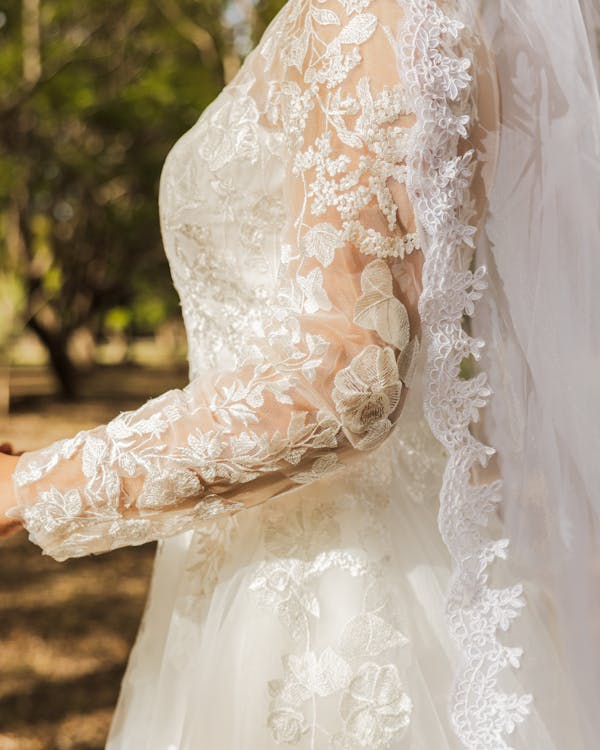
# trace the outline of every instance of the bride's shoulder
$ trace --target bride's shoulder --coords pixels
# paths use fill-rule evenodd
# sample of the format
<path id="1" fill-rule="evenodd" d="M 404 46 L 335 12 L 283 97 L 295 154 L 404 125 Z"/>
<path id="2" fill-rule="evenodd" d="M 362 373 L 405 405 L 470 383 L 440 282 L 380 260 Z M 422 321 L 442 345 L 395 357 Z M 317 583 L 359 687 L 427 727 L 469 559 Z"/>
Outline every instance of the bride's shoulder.
<path id="1" fill-rule="evenodd" d="M 372 72 L 374 68 L 397 67 L 395 56 L 404 12 L 401 0 L 289 0 L 267 28 L 260 41 L 243 67 L 245 71 L 253 69 L 273 80 L 295 81 L 303 88 L 323 86 L 331 90 L 343 83 L 351 72 L 362 74 Z"/>

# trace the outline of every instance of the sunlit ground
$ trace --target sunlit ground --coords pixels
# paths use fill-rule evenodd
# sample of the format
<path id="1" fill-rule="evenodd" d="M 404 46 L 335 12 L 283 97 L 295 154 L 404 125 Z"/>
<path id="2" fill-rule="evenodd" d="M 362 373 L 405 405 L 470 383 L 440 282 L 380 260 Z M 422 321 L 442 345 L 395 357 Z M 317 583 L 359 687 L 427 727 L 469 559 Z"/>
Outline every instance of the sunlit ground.
<path id="1" fill-rule="evenodd" d="M 28 541 L 24 531 L 0 544 L 0 750 L 100 750 L 104 745 L 125 665 L 138 627 L 148 587 L 155 546 L 151 544 L 57 563 Z M 45 369 L 16 370 L 11 376 L 12 412 L 8 425 L 2 424 L 0 440 L 11 440 L 17 449 L 32 449 L 109 420 L 120 411 L 139 406 L 145 399 L 186 383 L 185 372 L 156 372 L 135 368 L 116 367 L 100 371 L 83 383 L 84 402 L 74 405 L 60 404 L 42 393 L 52 394 L 53 386 Z"/>

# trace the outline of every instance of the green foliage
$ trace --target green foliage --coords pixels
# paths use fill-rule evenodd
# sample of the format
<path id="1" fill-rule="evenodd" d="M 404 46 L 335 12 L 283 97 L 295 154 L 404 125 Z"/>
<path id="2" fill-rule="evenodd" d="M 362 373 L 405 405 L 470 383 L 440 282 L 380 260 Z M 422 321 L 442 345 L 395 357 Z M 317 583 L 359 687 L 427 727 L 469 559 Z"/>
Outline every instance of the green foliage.
<path id="1" fill-rule="evenodd" d="M 145 332 L 179 310 L 160 236 L 157 205 L 160 172 L 168 151 L 224 86 L 227 66 L 240 53 L 236 46 L 242 26 L 262 30 L 281 2 L 256 7 L 241 2 L 235 13 L 216 0 L 42 0 L 10 0 L 3 4 L 0 33 L 0 220 L 0 282 L 22 290 L 14 293 L 13 314 L 21 310 L 23 323 L 37 315 L 39 324 L 52 327 L 66 340 L 73 329 L 85 325 L 98 335 L 106 328 L 127 327 L 132 333 Z M 39 45 L 30 32 L 39 31 Z"/>

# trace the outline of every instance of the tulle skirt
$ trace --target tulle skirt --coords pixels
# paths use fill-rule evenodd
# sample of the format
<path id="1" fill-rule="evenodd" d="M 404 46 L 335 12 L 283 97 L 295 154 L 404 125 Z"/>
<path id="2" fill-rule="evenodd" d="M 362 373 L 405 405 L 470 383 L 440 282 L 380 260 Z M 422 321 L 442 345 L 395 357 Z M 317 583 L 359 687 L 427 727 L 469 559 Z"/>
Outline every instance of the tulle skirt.
<path id="1" fill-rule="evenodd" d="M 262 750 L 284 746 L 307 750 L 458 750 L 462 746 L 450 725 L 448 705 L 457 653 L 449 639 L 444 607 L 451 563 L 437 527 L 437 496 L 446 458 L 426 426 L 416 400 L 409 399 L 397 429 L 383 446 L 346 470 L 245 511 L 158 543 L 152 582 L 139 632 L 125 673 L 106 748 L 110 750 Z M 533 702 L 530 716 L 510 734 L 510 746 L 531 750 L 578 749 L 576 729 L 570 719 L 568 691 L 563 681 L 542 594 L 530 593 L 526 618 L 509 634 L 528 640 L 524 669 L 506 671 L 504 689 L 540 689 L 544 712 Z M 488 750 L 508 747 L 500 741 Z"/>

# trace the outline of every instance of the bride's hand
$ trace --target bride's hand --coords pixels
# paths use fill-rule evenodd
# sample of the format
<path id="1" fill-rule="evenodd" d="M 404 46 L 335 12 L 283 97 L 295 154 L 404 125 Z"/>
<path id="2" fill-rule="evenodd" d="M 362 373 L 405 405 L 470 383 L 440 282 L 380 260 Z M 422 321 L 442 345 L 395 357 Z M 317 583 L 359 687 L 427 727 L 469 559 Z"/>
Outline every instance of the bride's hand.
<path id="1" fill-rule="evenodd" d="M 22 525 L 19 520 L 6 517 L 3 513 L 17 503 L 15 495 L 12 475 L 19 459 L 19 455 L 8 454 L 0 451 L 0 538 L 7 537 L 21 529 Z M 1 448 L 5 448 L 4 444 Z"/>

